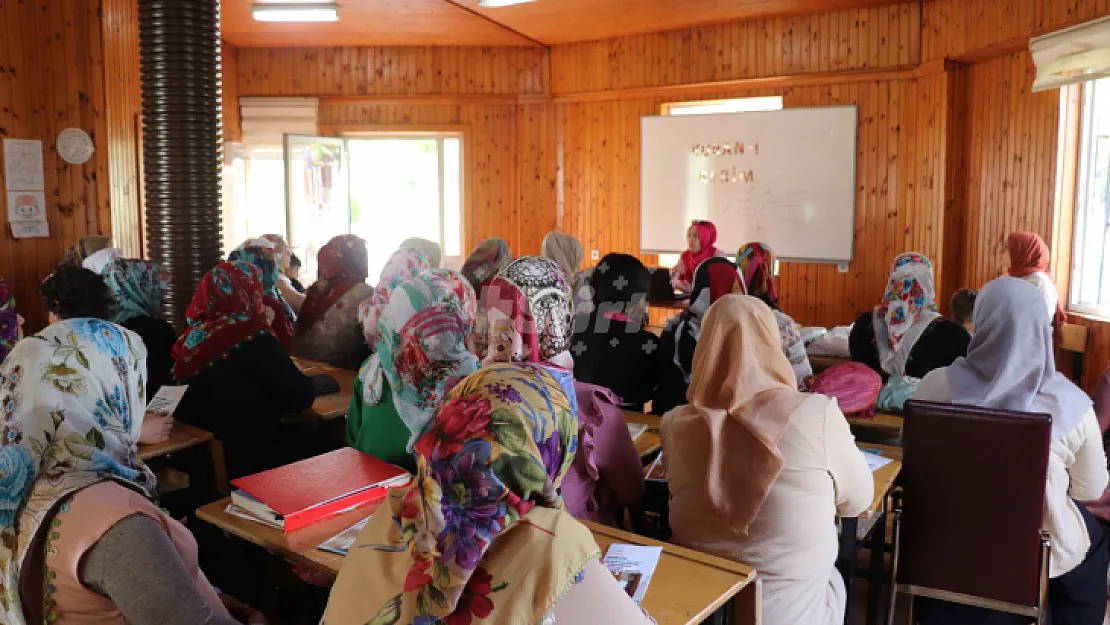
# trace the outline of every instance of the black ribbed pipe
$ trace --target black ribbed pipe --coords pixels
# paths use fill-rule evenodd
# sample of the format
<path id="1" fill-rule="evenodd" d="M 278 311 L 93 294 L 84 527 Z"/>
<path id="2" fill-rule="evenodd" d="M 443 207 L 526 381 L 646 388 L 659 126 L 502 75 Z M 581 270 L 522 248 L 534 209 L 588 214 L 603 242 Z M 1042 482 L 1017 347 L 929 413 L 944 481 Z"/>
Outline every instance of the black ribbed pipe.
<path id="1" fill-rule="evenodd" d="M 222 85 L 219 0 L 139 0 L 140 65 L 142 94 L 145 212 L 148 258 L 166 265 L 171 277 L 164 307 L 166 318 L 181 331 L 185 311 L 202 276 L 221 259 Z"/>

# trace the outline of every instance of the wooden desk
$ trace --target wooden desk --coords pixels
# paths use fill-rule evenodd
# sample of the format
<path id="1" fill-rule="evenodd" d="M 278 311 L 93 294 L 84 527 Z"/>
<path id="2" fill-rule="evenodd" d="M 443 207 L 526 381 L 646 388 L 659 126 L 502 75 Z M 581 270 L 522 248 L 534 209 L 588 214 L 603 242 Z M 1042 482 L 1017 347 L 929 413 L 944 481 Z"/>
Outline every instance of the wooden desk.
<path id="1" fill-rule="evenodd" d="M 903 458 L 903 448 L 899 446 L 893 445 L 874 443 L 858 443 L 857 446 L 861 449 L 868 449 L 878 451 L 881 455 L 901 462 Z"/>
<path id="2" fill-rule="evenodd" d="M 222 443 L 214 438 L 213 434 L 207 431 L 179 421 L 175 421 L 169 438 L 161 443 L 137 446 L 137 457 L 145 462 L 207 443 L 209 450 L 213 478 L 217 492 L 222 495 L 229 494 L 228 480 Z"/>
<path id="3" fill-rule="evenodd" d="M 854 433 L 858 431 L 863 430 L 878 432 L 887 438 L 897 438 L 901 436 L 903 421 L 902 416 L 891 413 L 878 412 L 871 419 L 851 418 L 846 418 Z"/>
<path id="4" fill-rule="evenodd" d="M 305 411 L 305 415 L 321 420 L 329 420 L 346 416 L 348 412 L 354 391 L 354 386 L 357 380 L 357 372 L 336 368 L 326 364 L 303 359 L 293 358 L 294 363 L 305 375 L 326 374 L 331 376 L 338 382 L 340 389 L 339 393 L 317 397 L 311 408 Z"/>
<path id="5" fill-rule="evenodd" d="M 869 513 L 878 513 L 884 510 L 885 501 L 887 493 L 893 488 L 894 483 L 902 468 L 902 462 L 898 460 L 891 460 L 893 461 L 877 470 L 872 472 L 874 483 L 874 498 L 872 503 L 868 510 Z M 860 447 L 870 447 L 870 445 L 865 444 Z"/>
<path id="6" fill-rule="evenodd" d="M 627 423 L 648 425 L 648 429 L 633 441 L 642 459 L 647 458 L 661 449 L 660 416 L 630 411 L 622 411 Z"/>
<path id="7" fill-rule="evenodd" d="M 808 358 L 813 370 L 814 374 L 820 373 L 834 366 L 852 362 L 850 358 L 843 358 L 831 356 L 809 355 Z"/>
<path id="8" fill-rule="evenodd" d="M 703 622 L 714 612 L 743 591 L 744 596 L 737 599 L 738 623 L 754 624 L 753 616 L 758 608 L 758 586 L 754 569 L 742 564 L 717 558 L 606 527 L 584 523 L 592 531 L 602 553 L 615 542 L 662 546 L 664 551 L 642 604 L 661 625 L 690 625 Z M 289 534 L 267 526 L 226 513 L 230 498 L 225 498 L 196 510 L 198 518 L 280 556 L 319 572 L 337 575 L 342 565 L 344 557 L 315 549 L 317 545 L 371 514 L 373 507 L 348 513 Z"/>

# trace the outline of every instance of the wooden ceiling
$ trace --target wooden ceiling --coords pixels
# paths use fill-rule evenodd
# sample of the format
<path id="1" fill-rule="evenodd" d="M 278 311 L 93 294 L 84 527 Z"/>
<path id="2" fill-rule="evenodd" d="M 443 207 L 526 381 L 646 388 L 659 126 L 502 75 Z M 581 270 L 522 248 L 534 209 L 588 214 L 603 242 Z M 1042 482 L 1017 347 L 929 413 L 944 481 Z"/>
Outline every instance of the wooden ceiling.
<path id="1" fill-rule="evenodd" d="M 477 0 L 339 0 L 340 20 L 336 23 L 312 24 L 255 23 L 250 13 L 253 2 L 275 2 L 279 0 L 222 0 L 223 38 L 234 45 L 276 47 L 299 46 L 410 45 L 493 46 L 550 45 L 675 29 L 720 22 L 780 15 L 816 13 L 841 9 L 896 4 L 907 0 L 536 0 L 530 3 L 502 8 L 479 8 Z"/>

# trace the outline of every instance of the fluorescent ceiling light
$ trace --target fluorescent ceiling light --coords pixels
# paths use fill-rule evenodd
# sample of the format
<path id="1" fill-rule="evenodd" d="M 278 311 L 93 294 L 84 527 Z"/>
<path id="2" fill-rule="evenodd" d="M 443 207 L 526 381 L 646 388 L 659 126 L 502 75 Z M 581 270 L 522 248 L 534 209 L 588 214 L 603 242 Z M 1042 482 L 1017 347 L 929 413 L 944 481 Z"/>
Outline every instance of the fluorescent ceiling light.
<path id="1" fill-rule="evenodd" d="M 252 9 L 253 20 L 267 22 L 331 22 L 338 21 L 338 3 L 310 4 L 283 4 L 253 4 Z"/>
<path id="2" fill-rule="evenodd" d="M 478 6 L 482 7 L 493 8 L 515 5 L 533 1 L 534 0 L 478 0 Z"/>

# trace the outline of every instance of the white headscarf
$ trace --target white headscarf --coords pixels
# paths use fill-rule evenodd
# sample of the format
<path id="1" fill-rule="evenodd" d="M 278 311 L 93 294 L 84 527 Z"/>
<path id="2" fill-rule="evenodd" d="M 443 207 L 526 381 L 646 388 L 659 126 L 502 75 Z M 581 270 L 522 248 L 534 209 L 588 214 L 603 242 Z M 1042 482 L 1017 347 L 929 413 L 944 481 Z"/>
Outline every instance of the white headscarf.
<path id="1" fill-rule="evenodd" d="M 1072 430 L 1092 406 L 1092 402 L 1086 394 L 1055 370 L 1051 324 L 1036 287 L 1018 278 L 1002 277 L 991 281 L 979 291 L 973 315 L 975 332 L 966 357 L 957 359 L 947 370 L 952 403 L 1052 415 L 1052 439 L 1057 440 Z"/>
<path id="2" fill-rule="evenodd" d="M 940 315 L 936 311 L 933 267 L 928 258 L 916 251 L 897 255 L 892 263 L 888 285 L 883 298 L 883 303 L 874 310 L 873 326 L 882 370 L 891 375 L 903 375 L 911 350 L 926 328 Z"/>
<path id="3" fill-rule="evenodd" d="M 123 252 L 118 248 L 106 248 L 98 251 L 85 258 L 82 263 L 83 267 L 99 275 L 108 264 L 115 260 L 124 258 Z"/>
<path id="4" fill-rule="evenodd" d="M 431 269 L 439 268 L 441 266 L 442 250 L 439 244 L 424 238 L 414 237 L 403 241 L 400 246 L 402 248 L 410 248 L 418 250 L 424 253 L 428 260 Z"/>

